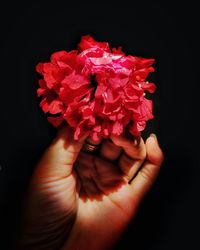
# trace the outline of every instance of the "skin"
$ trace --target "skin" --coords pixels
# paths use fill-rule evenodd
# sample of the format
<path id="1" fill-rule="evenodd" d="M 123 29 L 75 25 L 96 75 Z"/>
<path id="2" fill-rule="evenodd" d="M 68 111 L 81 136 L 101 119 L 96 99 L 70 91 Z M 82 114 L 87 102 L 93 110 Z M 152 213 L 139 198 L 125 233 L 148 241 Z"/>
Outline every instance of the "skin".
<path id="1" fill-rule="evenodd" d="M 112 136 L 110 140 L 103 140 L 99 146 L 99 152 L 95 154 L 81 151 L 86 136 L 78 141 L 74 141 L 72 131 L 68 126 L 59 131 L 58 135 L 44 153 L 33 174 L 29 189 L 27 193 L 27 197 L 24 203 L 24 215 L 21 232 L 21 236 L 18 245 L 20 249 L 46 249 L 79 250 L 77 249 L 98 250 L 111 249 L 116 243 L 127 226 L 134 217 L 140 203 L 152 185 L 158 175 L 163 159 L 163 154 L 159 146 L 155 135 L 152 133 L 145 143 L 142 138 L 135 139 L 130 135 L 117 136 Z M 95 143 L 99 145 L 100 141 Z"/>

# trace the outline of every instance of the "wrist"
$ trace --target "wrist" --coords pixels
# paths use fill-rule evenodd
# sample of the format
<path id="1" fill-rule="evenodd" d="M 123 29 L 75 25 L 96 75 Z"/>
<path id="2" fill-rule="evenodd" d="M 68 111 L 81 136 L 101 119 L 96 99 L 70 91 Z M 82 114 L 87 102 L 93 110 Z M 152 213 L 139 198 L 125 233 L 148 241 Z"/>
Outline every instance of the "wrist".
<path id="1" fill-rule="evenodd" d="M 72 250 L 70 249 L 77 250 L 81 250 L 79 249 L 86 250 L 108 250 L 112 249 L 120 237 L 122 232 L 111 232 L 111 230 L 109 233 L 106 227 L 104 232 L 104 230 L 99 230 L 99 228 L 96 224 L 96 226 L 92 225 L 84 225 L 84 227 L 75 223 L 75 224 L 65 244 L 61 250 Z"/>

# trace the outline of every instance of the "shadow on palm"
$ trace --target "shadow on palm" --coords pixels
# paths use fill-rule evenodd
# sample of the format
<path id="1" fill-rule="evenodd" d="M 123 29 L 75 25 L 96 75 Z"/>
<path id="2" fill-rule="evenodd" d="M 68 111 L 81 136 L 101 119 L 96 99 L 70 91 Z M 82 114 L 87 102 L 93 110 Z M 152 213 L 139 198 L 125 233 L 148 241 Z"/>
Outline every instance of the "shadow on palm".
<path id="1" fill-rule="evenodd" d="M 117 163 L 117 161 L 112 162 L 102 157 L 97 154 L 92 154 L 81 152 L 78 157 L 74 165 L 74 169 L 78 178 L 78 185 L 79 197 L 85 202 L 89 200 L 91 201 L 95 200 L 100 201 L 102 200 L 104 196 L 108 196 L 112 193 L 117 192 L 123 185 L 127 185 L 124 175 Z"/>

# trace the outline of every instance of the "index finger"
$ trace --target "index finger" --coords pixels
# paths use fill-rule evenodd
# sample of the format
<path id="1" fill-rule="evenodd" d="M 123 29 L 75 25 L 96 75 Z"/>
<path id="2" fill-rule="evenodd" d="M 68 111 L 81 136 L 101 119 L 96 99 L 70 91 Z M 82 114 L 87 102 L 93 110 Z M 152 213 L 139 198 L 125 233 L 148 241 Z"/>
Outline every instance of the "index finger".
<path id="1" fill-rule="evenodd" d="M 118 161 L 119 166 L 124 174 L 124 177 L 127 182 L 130 182 L 131 180 L 140 168 L 144 161 L 146 157 L 146 148 L 143 140 L 141 137 L 135 138 L 131 135 L 127 136 L 126 135 L 122 135 L 118 137 L 111 137 L 114 142 L 114 143 L 121 147 L 123 150 L 121 155 Z"/>
<path id="2" fill-rule="evenodd" d="M 146 156 L 146 151 L 145 144 L 142 138 L 143 137 L 134 137 L 130 134 L 122 134 L 118 136 L 111 136 L 111 138 L 114 144 L 123 149 L 127 156 L 136 160 L 140 160 L 145 158 Z"/>

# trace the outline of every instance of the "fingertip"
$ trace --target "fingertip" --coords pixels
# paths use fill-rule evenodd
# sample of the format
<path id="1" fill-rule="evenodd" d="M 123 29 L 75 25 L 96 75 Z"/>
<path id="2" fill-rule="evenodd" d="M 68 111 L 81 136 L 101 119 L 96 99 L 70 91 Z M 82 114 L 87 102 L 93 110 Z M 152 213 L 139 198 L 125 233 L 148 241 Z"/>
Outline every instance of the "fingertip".
<path id="1" fill-rule="evenodd" d="M 132 146 L 137 147 L 139 144 L 140 146 L 141 138 L 142 137 L 135 137 L 131 134 L 126 133 L 119 135 L 118 136 L 114 135 L 113 136 L 112 134 L 110 138 L 115 145 L 121 147 L 128 147 Z"/>
<path id="2" fill-rule="evenodd" d="M 155 133 L 151 133 L 149 137 L 151 137 L 155 139 L 156 141 L 157 143 L 158 141 L 157 137 Z"/>
<path id="3" fill-rule="evenodd" d="M 147 159 L 152 163 L 160 166 L 162 164 L 164 157 L 163 153 L 159 145 L 159 143 L 156 134 L 152 133 L 147 139 L 146 141 L 147 155 Z"/>
<path id="4" fill-rule="evenodd" d="M 96 138 L 95 139 L 90 136 L 86 137 L 88 138 L 85 138 L 87 142 L 93 145 L 98 145 L 102 142 L 103 138 L 104 137 L 100 137 Z"/>
<path id="5" fill-rule="evenodd" d="M 116 146 L 121 146 L 122 135 L 117 136 L 113 135 L 112 136 L 111 134 L 110 139 Z"/>

